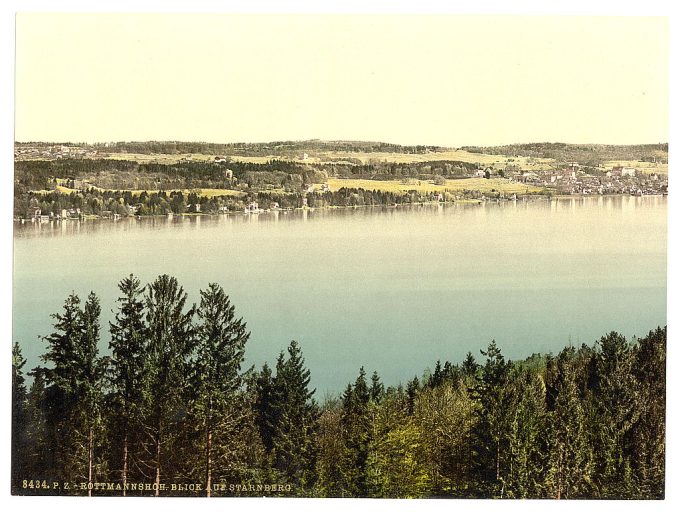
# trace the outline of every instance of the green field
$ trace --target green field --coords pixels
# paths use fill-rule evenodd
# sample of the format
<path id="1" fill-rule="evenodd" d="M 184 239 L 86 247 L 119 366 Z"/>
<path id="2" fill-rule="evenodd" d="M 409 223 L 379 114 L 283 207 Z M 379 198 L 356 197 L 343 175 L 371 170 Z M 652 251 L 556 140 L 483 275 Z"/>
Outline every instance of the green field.
<path id="1" fill-rule="evenodd" d="M 332 178 L 327 181 L 331 191 L 336 191 L 342 188 L 361 188 L 367 190 L 374 190 L 397 193 L 403 193 L 413 190 L 420 192 L 440 192 L 447 191 L 453 193 L 465 190 L 477 190 L 484 193 L 492 192 L 503 192 L 509 194 L 541 193 L 545 188 L 523 184 L 500 178 L 485 179 L 481 178 L 469 178 L 454 180 L 446 180 L 446 185 L 437 185 L 430 181 L 420 180 L 396 181 L 386 181 L 359 179 L 338 179 Z M 321 185 L 316 185 L 314 189 L 320 189 Z"/>

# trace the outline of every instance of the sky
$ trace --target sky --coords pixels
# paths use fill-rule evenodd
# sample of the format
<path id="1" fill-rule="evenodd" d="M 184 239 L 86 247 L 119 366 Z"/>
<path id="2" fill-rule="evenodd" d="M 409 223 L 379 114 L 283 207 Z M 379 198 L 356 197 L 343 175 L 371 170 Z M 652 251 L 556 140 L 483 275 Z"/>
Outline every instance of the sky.
<path id="1" fill-rule="evenodd" d="M 412 144 L 431 144 L 451 147 L 544 141 L 626 144 L 668 141 L 669 20 L 659 17 L 474 16 L 418 14 L 135 14 L 23 13 L 16 16 L 15 141 L 96 142 L 124 140 L 175 140 L 221 142 L 321 139 L 365 140 Z"/>

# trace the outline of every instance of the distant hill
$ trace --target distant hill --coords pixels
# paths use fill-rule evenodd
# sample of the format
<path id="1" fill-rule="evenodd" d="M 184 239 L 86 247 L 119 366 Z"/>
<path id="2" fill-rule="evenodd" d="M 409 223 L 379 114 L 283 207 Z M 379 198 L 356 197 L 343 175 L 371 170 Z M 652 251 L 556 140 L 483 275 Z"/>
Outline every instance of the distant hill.
<path id="1" fill-rule="evenodd" d="M 127 141 L 91 144 L 75 143 L 21 142 L 14 144 L 17 150 L 27 147 L 49 149 L 59 145 L 110 154 L 163 155 L 185 155 L 190 154 L 219 155 L 237 157 L 269 157 L 298 160 L 304 155 L 326 157 L 343 154 L 357 154 L 432 155 L 432 160 L 440 160 L 448 152 L 463 151 L 469 154 L 551 160 L 559 165 L 568 162 L 578 162 L 583 165 L 590 166 L 616 161 L 629 162 L 646 162 L 668 164 L 668 143 L 633 145 L 576 144 L 544 142 L 515 144 L 498 146 L 463 146 L 457 150 L 440 146 L 428 145 L 402 145 L 384 142 L 335 140 L 331 141 L 314 139 L 302 141 L 290 141 L 219 143 L 171 141 Z M 423 160 L 423 156 L 417 156 L 417 160 Z"/>
<path id="2" fill-rule="evenodd" d="M 383 142 L 349 141 L 325 141 L 315 139 L 303 141 L 290 141 L 219 143 L 171 141 L 139 141 L 84 144 L 61 143 L 67 146 L 89 147 L 103 150 L 109 153 L 164 154 L 219 154 L 235 156 L 288 156 L 305 152 L 332 151 L 371 153 L 379 152 L 413 154 L 422 154 L 445 150 L 446 148 L 422 145 L 406 146 Z M 51 147 L 55 143 L 35 142 L 17 143 L 15 147 L 42 145 Z"/>
<path id="3" fill-rule="evenodd" d="M 553 143 L 544 142 L 485 147 L 481 146 L 467 146 L 460 149 L 475 153 L 554 159 L 558 162 L 569 162 L 573 161 L 588 165 L 596 165 L 604 162 L 617 160 L 668 163 L 668 143 L 637 145 L 612 145 Z"/>

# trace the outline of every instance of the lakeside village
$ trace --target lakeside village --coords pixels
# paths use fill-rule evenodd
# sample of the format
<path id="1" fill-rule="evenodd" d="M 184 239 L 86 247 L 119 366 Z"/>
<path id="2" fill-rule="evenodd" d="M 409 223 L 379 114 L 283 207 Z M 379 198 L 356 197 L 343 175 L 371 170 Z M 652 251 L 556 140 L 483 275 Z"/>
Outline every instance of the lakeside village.
<path id="1" fill-rule="evenodd" d="M 220 168 L 228 188 L 211 190 L 210 198 L 198 189 L 157 191 L 104 190 L 84 179 L 49 178 L 54 185 L 51 204 L 47 205 L 37 192 L 25 206 L 15 210 L 15 221 L 43 222 L 100 218 L 117 219 L 122 217 L 158 215 L 251 214 L 274 211 L 331 207 L 386 206 L 392 207 L 419 204 L 466 202 L 475 203 L 543 199 L 566 195 L 668 195 L 668 174 L 654 172 L 654 167 L 644 166 L 644 170 L 621 165 L 591 167 L 574 162 L 556 168 L 524 170 L 475 165 L 453 180 L 435 176 L 430 180 L 412 179 L 398 181 L 402 189 L 388 192 L 381 189 L 386 180 L 375 180 L 377 186 L 372 191 L 362 179 L 362 188 L 356 188 L 356 180 L 348 179 L 346 188 L 337 185 L 345 180 L 336 178 L 333 191 L 328 183 L 304 184 L 294 191 L 276 192 L 264 188 L 260 189 L 241 184 L 229 166 L 229 157 L 215 156 L 208 162 Z M 89 150 L 59 146 L 35 156 L 29 148 L 14 156 L 19 160 L 38 157 L 42 160 L 55 160 L 63 158 L 98 158 Z M 479 185 L 487 178 L 495 188 Z M 94 199 L 86 197 L 95 193 L 100 196 Z M 60 193 L 63 200 L 54 200 Z"/>

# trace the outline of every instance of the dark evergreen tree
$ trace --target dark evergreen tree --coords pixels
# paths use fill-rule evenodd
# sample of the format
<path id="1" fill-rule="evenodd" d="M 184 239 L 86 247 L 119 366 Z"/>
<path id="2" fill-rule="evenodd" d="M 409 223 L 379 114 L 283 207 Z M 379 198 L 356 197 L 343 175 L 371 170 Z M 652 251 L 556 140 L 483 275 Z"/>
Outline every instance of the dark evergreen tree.
<path id="1" fill-rule="evenodd" d="M 481 351 L 482 355 L 486 357 L 486 362 L 482 367 L 473 390 L 473 396 L 478 404 L 477 412 L 478 423 L 473 435 L 473 449 L 475 453 L 475 470 L 479 483 L 479 489 L 483 496 L 493 496 L 504 497 L 505 489 L 505 478 L 507 474 L 509 417 L 507 413 L 511 397 L 508 387 L 509 365 L 493 339 L 486 351 Z"/>
<path id="2" fill-rule="evenodd" d="M 20 345 L 16 341 L 12 348 L 12 419 L 11 426 L 12 430 L 11 451 L 11 487 L 13 495 L 17 493 L 21 487 L 20 482 L 24 479 L 34 477 L 30 464 L 31 440 L 28 435 L 30 427 L 30 422 L 28 396 L 23 369 L 27 361 L 22 355 Z"/>
<path id="3" fill-rule="evenodd" d="M 103 391 L 102 386 L 108 363 L 107 358 L 100 358 L 98 352 L 98 346 L 100 339 L 100 326 L 99 319 L 101 311 L 99 300 L 92 291 L 86 300 L 82 313 L 82 320 L 83 334 L 79 345 L 77 365 L 79 369 L 78 388 L 78 421 L 80 437 L 83 441 L 82 458 L 86 463 L 86 476 L 88 487 L 88 495 L 92 494 L 91 486 L 99 475 L 103 476 L 106 470 L 102 444 L 105 438 L 101 406 L 103 399 Z"/>
<path id="4" fill-rule="evenodd" d="M 235 316 L 235 308 L 222 288 L 213 282 L 206 291 L 201 291 L 201 302 L 197 311 L 198 323 L 195 330 L 196 338 L 196 352 L 192 370 L 192 383 L 191 422 L 194 429 L 199 431 L 198 445 L 202 456 L 201 463 L 197 465 L 197 477 L 203 477 L 207 496 L 211 495 L 214 474 L 234 478 L 240 476 L 236 471 L 240 464 L 241 455 L 244 451 L 239 440 L 246 422 L 252 418 L 245 397 L 241 367 L 249 334 L 243 321 Z"/>
<path id="5" fill-rule="evenodd" d="M 378 403 L 384 393 L 384 387 L 376 370 L 372 375 L 371 380 L 370 397 L 373 402 Z"/>
<path id="6" fill-rule="evenodd" d="M 277 423 L 276 412 L 274 405 L 274 390 L 273 373 L 266 362 L 258 373 L 255 380 L 256 398 L 253 406 L 257 425 L 262 441 L 267 452 L 271 453 L 273 446 L 274 431 Z"/>
<path id="7" fill-rule="evenodd" d="M 593 360 L 592 394 L 593 400 L 593 441 L 596 447 L 595 456 L 596 491 L 599 497 L 613 499 L 631 498 L 636 495 L 634 478 L 632 472 L 630 436 L 632 427 L 638 420 L 639 413 L 636 407 L 638 393 L 637 384 L 632 372 L 633 358 L 631 348 L 624 336 L 612 331 L 597 342 L 598 349 Z"/>
<path id="8" fill-rule="evenodd" d="M 102 439 L 101 432 L 102 425 L 100 408 L 102 384 L 106 361 L 98 357 L 100 305 L 95 293 L 90 293 L 83 309 L 80 308 L 80 300 L 74 293 L 65 300 L 63 313 L 53 315 L 55 332 L 43 339 L 48 343 L 48 350 L 41 358 L 51 366 L 35 368 L 34 374 L 44 380 L 46 386 L 43 405 L 45 416 L 48 444 L 51 448 L 52 464 L 51 478 L 66 481 L 80 480 L 92 484 L 97 472 L 104 473 L 100 450 L 97 454 L 97 439 Z"/>
<path id="9" fill-rule="evenodd" d="M 185 312 L 187 295 L 174 277 L 162 275 L 147 287 L 145 298 L 147 331 L 149 348 L 145 372 L 149 382 L 147 395 L 148 411 L 145 417 L 145 426 L 149 436 L 146 465 L 152 470 L 154 483 L 159 486 L 162 478 L 170 480 L 173 474 L 173 467 L 179 467 L 179 463 L 174 464 L 172 459 L 173 445 L 186 413 L 189 365 L 189 360 L 194 348 L 192 325 L 194 306 Z M 158 496 L 160 492 L 158 486 L 154 494 Z"/>
<path id="10" fill-rule="evenodd" d="M 407 399 L 407 411 L 409 415 L 413 414 L 416 397 L 418 392 L 420 388 L 420 383 L 417 376 L 413 376 L 415 377 L 407 383 L 406 391 Z"/>
<path id="11" fill-rule="evenodd" d="M 462 374 L 467 377 L 473 378 L 476 376 L 479 369 L 479 366 L 471 352 L 468 352 L 465 359 L 462 364 L 461 367 Z"/>
<path id="12" fill-rule="evenodd" d="M 285 480 L 295 486 L 297 492 L 304 493 L 314 485 L 316 449 L 313 444 L 317 407 L 312 398 L 315 390 L 309 390 L 310 371 L 305 368 L 301 350 L 297 342 L 292 340 L 287 350 L 288 354 L 287 360 L 282 352 L 277 361 L 276 374 L 273 380 L 273 398 L 272 402 L 274 426 L 272 439 L 274 466 L 283 476 Z"/>
<path id="13" fill-rule="evenodd" d="M 531 370 L 520 367 L 514 371 L 509 385 L 513 397 L 509 412 L 508 451 L 509 467 L 505 483 L 507 497 L 512 498 L 545 498 L 545 483 L 547 442 L 546 437 L 547 419 L 546 415 L 545 386 L 542 376 Z"/>
<path id="14" fill-rule="evenodd" d="M 369 401 L 371 396 L 367 386 L 365 369 L 361 367 L 357 378 L 353 387 L 349 385 L 343 397 L 343 406 L 341 420 L 342 425 L 345 451 L 345 459 L 343 463 L 345 487 L 350 495 L 360 497 L 368 495 L 367 468 L 369 453 L 369 444 L 371 440 L 371 426 L 369 414 Z"/>
<path id="15" fill-rule="evenodd" d="M 69 481 L 75 476 L 72 472 L 74 456 L 70 439 L 75 437 L 74 413 L 78 395 L 78 378 L 77 355 L 83 332 L 80 299 L 73 293 L 65 301 L 62 313 L 53 314 L 55 332 L 43 338 L 49 344 L 46 353 L 41 356 L 42 361 L 48 364 L 48 367 L 37 367 L 33 373 L 45 383 L 44 401 L 39 407 L 45 411 L 47 444 L 50 450 L 48 467 L 50 471 L 46 476 L 54 480 Z"/>
<path id="16" fill-rule="evenodd" d="M 127 482 L 132 468 L 138 466 L 139 451 L 138 447 L 142 416 L 144 411 L 145 389 L 147 382 L 145 378 L 146 359 L 148 354 L 146 326 L 144 320 L 144 305 L 141 299 L 142 289 L 138 279 L 131 275 L 121 280 L 118 286 L 122 295 L 118 298 L 119 308 L 114 322 L 109 324 L 111 338 L 109 344 L 111 356 L 108 378 L 110 387 L 108 399 L 111 409 L 109 419 L 111 424 L 110 428 L 114 458 L 111 462 L 112 468 L 121 481 L 124 495 L 126 494 L 125 486 Z"/>
<path id="17" fill-rule="evenodd" d="M 582 384 L 586 379 L 583 369 L 578 363 L 576 351 L 572 346 L 562 350 L 556 359 L 548 360 L 547 406 L 548 410 L 547 449 L 548 460 L 545 481 L 547 496 L 557 499 L 582 498 L 589 496 L 593 468 L 592 453 L 589 442 L 586 411 L 583 399 Z"/>

